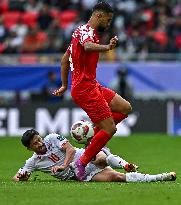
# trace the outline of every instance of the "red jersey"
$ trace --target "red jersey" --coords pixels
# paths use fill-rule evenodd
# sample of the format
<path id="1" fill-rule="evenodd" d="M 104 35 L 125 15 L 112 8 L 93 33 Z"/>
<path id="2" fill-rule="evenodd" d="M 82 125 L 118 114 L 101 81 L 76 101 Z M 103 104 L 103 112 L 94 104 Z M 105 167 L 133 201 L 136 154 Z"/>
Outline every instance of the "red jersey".
<path id="1" fill-rule="evenodd" d="M 92 88 L 94 88 L 97 82 L 96 79 L 96 69 L 99 56 L 99 52 L 85 51 L 84 48 L 84 43 L 88 41 L 90 41 L 94 43 L 99 43 L 99 39 L 97 34 L 95 30 L 88 24 L 80 26 L 73 33 L 71 42 L 67 50 L 67 52 L 69 55 L 70 66 L 72 73 L 71 77 L 72 79 L 72 89 L 76 89 L 76 91 L 80 92 L 84 92 L 89 90 Z"/>

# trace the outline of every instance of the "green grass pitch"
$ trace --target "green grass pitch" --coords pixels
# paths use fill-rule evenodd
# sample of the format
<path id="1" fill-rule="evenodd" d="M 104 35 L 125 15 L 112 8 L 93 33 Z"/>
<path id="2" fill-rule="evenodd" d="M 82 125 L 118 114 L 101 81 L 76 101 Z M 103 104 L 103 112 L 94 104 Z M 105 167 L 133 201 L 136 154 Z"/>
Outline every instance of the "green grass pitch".
<path id="1" fill-rule="evenodd" d="M 176 182 L 152 183 L 96 183 L 92 182 L 84 183 L 70 181 L 68 182 L 62 182 L 48 176 L 39 172 L 33 174 L 31 177 L 29 182 L 24 182 L 16 183 L 11 181 L 11 178 L 22 165 L 27 158 L 31 156 L 31 152 L 27 151 L 21 144 L 19 138 L 12 138 L 8 137 L 4 138 L 0 138 L 0 205 L 55 205 L 57 204 L 72 205 L 76 204 L 81 205 L 143 205 L 180 205 L 181 203 L 181 138 L 159 134 L 139 134 L 123 138 L 113 138 L 109 143 L 112 152 L 121 156 L 131 162 L 137 163 L 140 167 L 140 172 L 149 173 L 153 174 L 162 172 L 175 171 L 177 172 L 177 178 Z"/>

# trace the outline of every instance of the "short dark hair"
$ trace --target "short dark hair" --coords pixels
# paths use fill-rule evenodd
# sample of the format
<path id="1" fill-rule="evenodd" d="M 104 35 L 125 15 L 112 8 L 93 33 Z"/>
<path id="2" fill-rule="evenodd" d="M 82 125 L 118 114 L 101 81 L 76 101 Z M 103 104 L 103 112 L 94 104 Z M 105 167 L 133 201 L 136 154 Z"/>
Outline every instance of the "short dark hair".
<path id="1" fill-rule="evenodd" d="M 28 130 L 22 135 L 21 141 L 22 143 L 25 147 L 29 147 L 31 141 L 35 135 L 39 135 L 39 134 L 36 130 L 32 129 Z"/>
<path id="2" fill-rule="evenodd" d="M 108 13 L 113 13 L 114 12 L 113 9 L 107 2 L 103 1 L 98 3 L 93 7 L 92 12 L 98 11 L 102 11 Z"/>

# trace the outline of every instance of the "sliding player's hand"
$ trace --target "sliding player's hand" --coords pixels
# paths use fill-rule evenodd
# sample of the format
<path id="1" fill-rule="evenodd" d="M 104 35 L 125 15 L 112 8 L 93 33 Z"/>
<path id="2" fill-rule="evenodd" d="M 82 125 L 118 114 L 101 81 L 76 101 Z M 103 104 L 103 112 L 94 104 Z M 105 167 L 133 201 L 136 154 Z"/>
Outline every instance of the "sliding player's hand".
<path id="1" fill-rule="evenodd" d="M 29 178 L 31 174 L 27 172 L 22 173 L 24 174 L 20 174 L 16 177 L 20 180 L 18 181 L 28 181 Z"/>
<path id="2" fill-rule="evenodd" d="M 59 166 L 55 166 L 51 168 L 51 172 L 55 174 L 56 172 L 60 172 L 65 170 L 66 167 L 63 165 Z"/>
<path id="3" fill-rule="evenodd" d="M 115 48 L 117 44 L 118 40 L 118 37 L 116 36 L 112 38 L 111 39 L 109 45 L 109 50 L 111 50 Z"/>
<path id="4" fill-rule="evenodd" d="M 67 87 L 63 86 L 62 85 L 59 89 L 55 90 L 52 94 L 56 96 L 60 96 L 64 94 L 64 93 L 67 89 Z"/>

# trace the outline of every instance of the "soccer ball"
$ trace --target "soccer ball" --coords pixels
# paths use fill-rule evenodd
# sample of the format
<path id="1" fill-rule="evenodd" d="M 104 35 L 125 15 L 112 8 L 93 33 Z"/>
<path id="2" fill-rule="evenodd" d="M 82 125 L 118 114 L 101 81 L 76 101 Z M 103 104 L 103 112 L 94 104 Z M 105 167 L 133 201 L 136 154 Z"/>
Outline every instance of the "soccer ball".
<path id="1" fill-rule="evenodd" d="M 70 133 L 72 137 L 77 143 L 82 144 L 86 144 L 88 139 L 94 136 L 94 131 L 93 126 L 90 122 L 86 121 L 78 121 L 74 123 L 71 128 Z"/>

